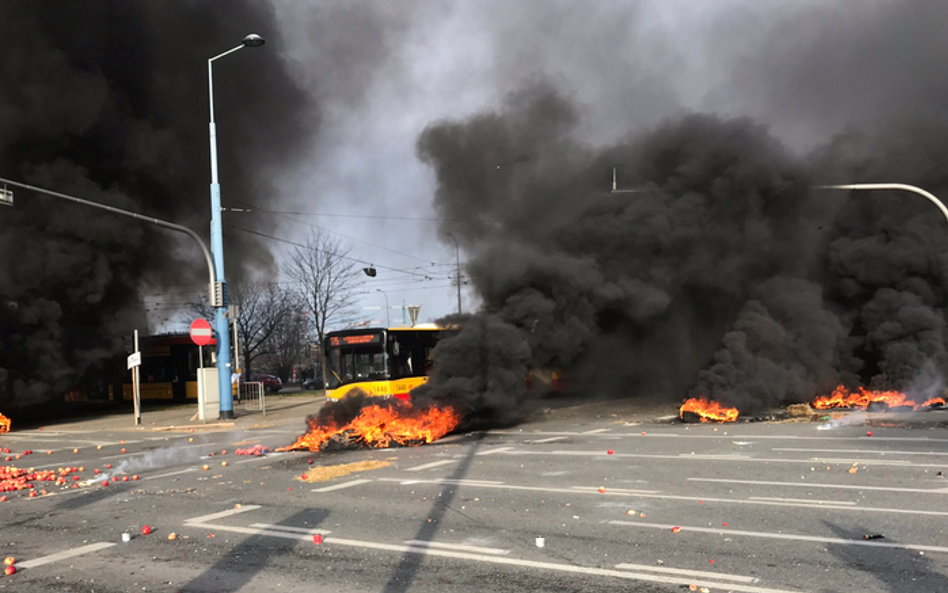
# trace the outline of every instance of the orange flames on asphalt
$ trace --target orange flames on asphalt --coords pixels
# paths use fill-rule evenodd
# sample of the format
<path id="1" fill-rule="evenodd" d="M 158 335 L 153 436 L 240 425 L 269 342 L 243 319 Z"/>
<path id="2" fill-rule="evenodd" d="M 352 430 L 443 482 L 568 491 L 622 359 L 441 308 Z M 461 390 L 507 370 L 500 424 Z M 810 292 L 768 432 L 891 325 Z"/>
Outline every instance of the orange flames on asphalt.
<path id="1" fill-rule="evenodd" d="M 0 434 L 5 433 L 10 431 L 12 424 L 11 420 L 0 413 Z"/>
<path id="2" fill-rule="evenodd" d="M 815 409 L 851 408 L 856 409 L 865 409 L 872 403 L 879 402 L 884 403 L 891 407 L 910 407 L 914 409 L 942 405 L 946 403 L 944 398 L 936 397 L 929 399 L 920 405 L 905 394 L 897 391 L 875 391 L 860 387 L 852 392 L 840 384 L 830 396 L 818 396 L 812 405 Z"/>
<path id="3" fill-rule="evenodd" d="M 725 407 L 718 402 L 710 401 L 704 398 L 690 398 L 681 405 L 679 412 L 679 417 L 683 419 L 686 412 L 690 412 L 698 415 L 701 422 L 732 422 L 736 421 L 739 415 L 738 409 Z"/>
<path id="4" fill-rule="evenodd" d="M 303 450 L 318 451 L 335 441 L 342 448 L 353 447 L 385 448 L 391 446 L 410 446 L 431 443 L 456 428 L 461 418 L 451 407 L 432 407 L 421 410 L 414 408 L 411 403 L 398 401 L 364 407 L 356 418 L 342 426 L 335 425 L 321 426 L 312 421 L 308 432 L 299 437 L 295 443 L 279 450 Z"/>

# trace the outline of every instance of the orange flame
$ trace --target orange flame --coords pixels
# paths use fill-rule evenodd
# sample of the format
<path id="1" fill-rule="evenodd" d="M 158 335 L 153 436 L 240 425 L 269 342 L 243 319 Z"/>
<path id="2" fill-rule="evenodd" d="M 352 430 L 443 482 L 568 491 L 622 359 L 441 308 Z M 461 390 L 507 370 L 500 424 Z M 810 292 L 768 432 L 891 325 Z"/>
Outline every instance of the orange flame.
<path id="1" fill-rule="evenodd" d="M 813 403 L 813 407 L 818 409 L 851 408 L 866 409 L 872 402 L 882 402 L 891 407 L 911 406 L 913 409 L 918 408 L 917 402 L 908 398 L 906 394 L 896 391 L 875 391 L 860 387 L 856 390 L 850 392 L 846 387 L 839 385 L 830 396 L 819 396 Z"/>
<path id="2" fill-rule="evenodd" d="M 925 401 L 922 405 L 922 407 L 942 406 L 946 406 L 946 400 L 941 397 L 934 397 Z"/>
<path id="3" fill-rule="evenodd" d="M 374 448 L 384 448 L 393 445 L 407 446 L 430 443 L 453 430 L 460 423 L 460 416 L 450 407 L 433 407 L 423 410 L 417 410 L 408 402 L 400 402 L 383 405 L 372 405 L 364 407 L 356 418 L 341 427 L 334 424 L 323 426 L 312 423 L 308 432 L 300 436 L 295 443 L 279 451 L 300 450 L 318 451 L 335 437 L 343 437 L 349 440 L 355 440 L 366 446 Z"/>
<path id="4" fill-rule="evenodd" d="M 12 423 L 10 419 L 6 417 L 2 414 L 0 414 L 0 434 L 8 432 L 11 430 Z"/>
<path id="5" fill-rule="evenodd" d="M 690 398 L 681 405 L 679 412 L 679 417 L 683 418 L 685 412 L 689 412 L 699 415 L 701 422 L 717 421 L 718 422 L 735 422 L 740 414 L 737 408 L 726 408 L 719 403 L 702 398 Z"/>

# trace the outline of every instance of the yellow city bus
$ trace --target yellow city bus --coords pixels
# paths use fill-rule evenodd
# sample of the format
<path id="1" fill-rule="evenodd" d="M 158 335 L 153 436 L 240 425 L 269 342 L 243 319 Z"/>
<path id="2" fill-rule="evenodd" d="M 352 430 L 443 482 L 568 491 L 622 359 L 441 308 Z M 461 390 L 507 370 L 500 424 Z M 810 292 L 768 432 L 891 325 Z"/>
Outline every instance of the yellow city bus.
<path id="1" fill-rule="evenodd" d="M 457 333 L 456 329 L 444 328 L 429 324 L 406 328 L 372 328 L 336 331 L 326 335 L 325 342 L 327 365 L 327 399 L 339 400 L 358 388 L 373 397 L 392 398 L 409 400 L 409 391 L 427 382 L 431 369 L 431 353 L 440 339 Z"/>
<path id="2" fill-rule="evenodd" d="M 142 362 L 140 369 L 141 400 L 197 401 L 197 390 L 197 370 L 199 366 L 199 347 L 192 342 L 189 335 L 183 334 L 167 334 L 142 337 L 140 347 Z M 110 387 L 110 399 L 130 401 L 132 397 L 132 386 L 127 373 L 120 394 Z M 212 340 L 211 345 L 205 348 L 204 359 L 206 366 L 210 366 L 211 357 L 210 353 L 217 341 Z"/>

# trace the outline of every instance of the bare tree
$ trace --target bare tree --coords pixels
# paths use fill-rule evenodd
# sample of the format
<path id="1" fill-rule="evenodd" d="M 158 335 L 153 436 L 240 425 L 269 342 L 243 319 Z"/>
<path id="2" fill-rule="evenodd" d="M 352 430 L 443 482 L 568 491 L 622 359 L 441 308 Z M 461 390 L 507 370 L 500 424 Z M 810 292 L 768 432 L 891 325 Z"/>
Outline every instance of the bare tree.
<path id="1" fill-rule="evenodd" d="M 335 239 L 322 232 L 314 232 L 307 238 L 305 246 L 297 247 L 292 253 L 284 270 L 293 281 L 319 346 L 319 358 L 325 385 L 326 377 L 325 353 L 322 347 L 328 328 L 333 324 L 344 324 L 353 307 L 355 298 L 354 291 L 358 277 L 358 267 L 348 255 L 350 250 Z"/>
<path id="2" fill-rule="evenodd" d="M 303 360 L 307 349 L 309 333 L 306 311 L 302 307 L 302 301 L 290 293 L 287 297 L 288 306 L 284 314 L 274 328 L 267 341 L 267 351 L 266 360 L 270 369 L 286 383 L 289 379 L 295 366 Z"/>
<path id="3" fill-rule="evenodd" d="M 272 339 L 285 317 L 293 307 L 294 293 L 272 282 L 246 281 L 229 283 L 229 301 L 239 307 L 237 331 L 241 354 L 244 361 L 243 372 L 245 377 L 249 378 L 256 361 L 273 354 L 275 345 Z M 192 310 L 206 319 L 213 320 L 213 311 L 205 301 L 190 304 Z"/>

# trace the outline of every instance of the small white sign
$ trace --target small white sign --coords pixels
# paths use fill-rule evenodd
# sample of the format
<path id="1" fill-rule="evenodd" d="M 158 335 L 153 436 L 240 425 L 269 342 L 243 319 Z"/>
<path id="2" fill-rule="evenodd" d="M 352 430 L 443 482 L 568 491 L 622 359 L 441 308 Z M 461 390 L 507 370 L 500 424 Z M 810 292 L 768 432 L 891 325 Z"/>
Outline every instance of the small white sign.
<path id="1" fill-rule="evenodd" d="M 141 365 L 141 354 L 139 351 L 128 356 L 127 361 L 127 367 L 130 371 L 133 368 Z"/>
<path id="2" fill-rule="evenodd" d="M 14 200 L 13 192 L 4 188 L 0 188 L 0 205 L 4 205 L 13 206 Z"/>

